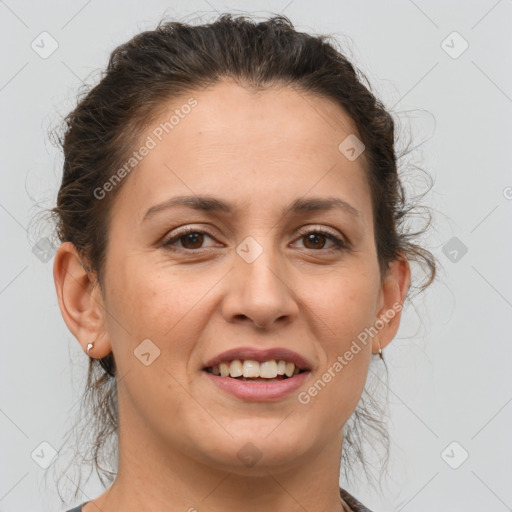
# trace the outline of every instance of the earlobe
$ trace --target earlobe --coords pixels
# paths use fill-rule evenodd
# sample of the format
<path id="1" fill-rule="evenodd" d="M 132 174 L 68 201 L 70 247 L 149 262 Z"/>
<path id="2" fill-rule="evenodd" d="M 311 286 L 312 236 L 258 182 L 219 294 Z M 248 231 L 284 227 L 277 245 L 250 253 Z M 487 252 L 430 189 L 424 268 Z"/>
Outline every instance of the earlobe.
<path id="1" fill-rule="evenodd" d="M 402 309 L 410 284 L 410 265 L 408 259 L 404 256 L 403 258 L 392 261 L 388 268 L 388 272 L 384 279 L 381 291 L 381 295 L 380 308 L 377 316 L 378 322 L 378 332 L 373 339 L 372 352 L 375 354 L 379 352 L 379 348 L 382 350 L 390 343 L 395 336 L 399 328 Z"/>
<path id="2" fill-rule="evenodd" d="M 90 348 L 89 354 L 93 357 L 103 357 L 111 352 L 110 343 L 105 335 L 104 307 L 100 288 L 94 276 L 85 269 L 76 247 L 70 242 L 64 242 L 59 248 L 55 256 L 53 271 L 54 281 L 61 313 L 68 328 L 79 341 L 85 353 L 90 342 L 94 344 L 94 348 Z"/>

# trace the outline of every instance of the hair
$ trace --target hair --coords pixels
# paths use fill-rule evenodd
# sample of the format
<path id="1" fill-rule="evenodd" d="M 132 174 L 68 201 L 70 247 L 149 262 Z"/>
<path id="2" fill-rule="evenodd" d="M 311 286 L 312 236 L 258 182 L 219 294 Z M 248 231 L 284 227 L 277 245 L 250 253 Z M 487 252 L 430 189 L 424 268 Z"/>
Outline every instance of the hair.
<path id="1" fill-rule="evenodd" d="M 413 240 L 427 229 L 411 232 L 404 223 L 418 206 L 407 198 L 398 171 L 398 157 L 395 151 L 395 121 L 374 93 L 367 78 L 343 54 L 331 36 L 309 34 L 296 31 L 288 17 L 277 15 L 259 23 L 247 17 L 222 14 L 212 23 L 193 26 L 181 22 L 161 20 L 155 29 L 142 32 L 113 50 L 99 83 L 80 92 L 74 110 L 67 115 L 55 140 L 64 153 L 63 175 L 55 207 L 50 210 L 58 242 L 72 242 L 77 249 L 85 269 L 93 275 L 104 293 L 104 273 L 109 231 L 109 216 L 114 201 L 129 177 L 123 180 L 100 201 L 92 192 L 104 184 L 129 157 L 144 130 L 162 111 L 169 101 L 227 80 L 252 90 L 266 90 L 278 86 L 289 86 L 302 93 L 330 100 L 346 111 L 357 128 L 358 136 L 365 145 L 364 163 L 372 201 L 375 244 L 382 279 L 391 261 L 401 259 L 416 262 L 426 270 L 427 279 L 417 287 L 412 275 L 411 287 L 420 293 L 432 283 L 436 274 L 436 259 L 428 250 Z M 115 478 L 117 461 L 118 421 L 116 371 L 113 353 L 101 359 L 90 358 L 85 392 L 82 397 L 81 412 L 85 412 L 84 430 L 76 430 L 78 443 L 87 447 L 86 455 L 75 453 L 75 462 L 93 465 L 102 484 Z M 344 438 L 341 463 L 347 481 L 360 465 L 370 482 L 363 444 L 374 434 L 375 443 L 381 443 L 386 453 L 380 475 L 388 462 L 389 437 L 381 418 L 386 407 L 365 388 L 356 410 L 344 427 Z M 79 492 L 82 472 L 76 484 L 75 498 Z"/>

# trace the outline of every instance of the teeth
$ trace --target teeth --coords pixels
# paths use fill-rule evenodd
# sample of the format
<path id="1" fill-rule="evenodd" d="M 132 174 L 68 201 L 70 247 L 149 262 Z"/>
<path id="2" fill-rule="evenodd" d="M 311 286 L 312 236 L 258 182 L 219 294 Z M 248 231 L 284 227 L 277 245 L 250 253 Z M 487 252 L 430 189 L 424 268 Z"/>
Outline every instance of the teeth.
<path id="1" fill-rule="evenodd" d="M 243 372 L 242 368 L 242 364 L 240 360 L 235 360 L 231 362 L 229 369 L 229 373 L 231 377 L 237 377 L 242 376 Z"/>
<path id="2" fill-rule="evenodd" d="M 223 362 L 210 368 L 212 373 L 224 377 L 234 377 L 276 379 L 277 376 L 284 376 L 291 377 L 298 374 L 300 370 L 296 368 L 294 363 L 281 360 L 277 361 L 273 360 L 262 362 L 251 360 L 234 360 L 230 362 Z"/>
<path id="3" fill-rule="evenodd" d="M 218 370 L 220 371 L 220 375 L 224 377 L 229 376 L 230 371 L 229 366 L 228 364 L 223 362 L 218 366 Z M 215 367 L 211 369 L 213 370 L 217 367 Z"/>
<path id="4" fill-rule="evenodd" d="M 251 360 L 245 360 L 243 364 L 243 376 L 247 378 L 256 378 L 260 377 L 260 368 L 259 362 Z"/>
<path id="5" fill-rule="evenodd" d="M 273 378 L 277 377 L 278 373 L 277 372 L 277 365 L 276 361 L 275 360 L 263 362 L 259 365 L 260 367 L 259 371 L 260 375 L 259 376 L 263 378 Z"/>
<path id="6" fill-rule="evenodd" d="M 287 377 L 291 377 L 293 375 L 295 367 L 294 363 L 288 363 L 287 361 L 286 366 L 285 373 Z"/>
<path id="7" fill-rule="evenodd" d="M 280 360 L 277 364 L 277 374 L 280 375 L 284 375 L 285 373 L 286 365 L 286 361 L 282 360 Z"/>

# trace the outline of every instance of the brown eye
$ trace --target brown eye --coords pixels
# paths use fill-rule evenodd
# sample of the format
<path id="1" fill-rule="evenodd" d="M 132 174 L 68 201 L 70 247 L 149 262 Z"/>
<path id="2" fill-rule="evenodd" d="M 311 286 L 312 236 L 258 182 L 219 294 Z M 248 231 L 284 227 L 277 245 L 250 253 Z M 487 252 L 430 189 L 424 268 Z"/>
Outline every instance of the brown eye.
<path id="1" fill-rule="evenodd" d="M 198 232 L 191 232 L 180 237 L 179 240 L 182 240 L 182 244 L 184 248 L 189 249 L 196 249 L 200 248 L 203 242 L 204 237 L 202 233 Z"/>
<path id="2" fill-rule="evenodd" d="M 188 230 L 183 230 L 175 236 L 166 241 L 162 245 L 170 250 L 185 251 L 194 251 L 203 248 L 203 244 L 205 241 L 205 237 L 208 238 L 213 239 L 213 237 L 207 233 L 203 231 L 195 229 L 186 229 Z M 179 242 L 182 245 L 175 245 Z"/>
<path id="3" fill-rule="evenodd" d="M 330 232 L 320 229 L 316 229 L 301 233 L 299 240 L 304 240 L 303 244 L 306 249 L 317 251 L 322 251 L 341 250 L 348 249 L 348 246 L 339 238 Z M 329 247 L 325 247 L 325 244 L 329 242 L 330 241 L 332 245 Z"/>
<path id="4" fill-rule="evenodd" d="M 323 249 L 326 242 L 326 236 L 320 233 L 312 232 L 302 236 L 305 240 L 305 246 L 310 249 Z"/>

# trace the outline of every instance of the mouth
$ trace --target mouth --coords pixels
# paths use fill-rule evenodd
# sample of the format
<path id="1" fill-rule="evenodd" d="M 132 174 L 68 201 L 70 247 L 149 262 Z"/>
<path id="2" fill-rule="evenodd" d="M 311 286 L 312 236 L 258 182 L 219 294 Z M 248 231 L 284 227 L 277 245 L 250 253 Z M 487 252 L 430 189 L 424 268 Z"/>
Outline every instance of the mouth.
<path id="1" fill-rule="evenodd" d="M 206 376 L 207 380 L 223 391 L 245 401 L 266 401 L 284 399 L 304 384 L 312 370 L 312 365 L 303 357 L 295 352 L 282 348 L 262 350 L 248 347 L 233 349 L 222 353 L 205 363 L 201 372 Z"/>
<path id="2" fill-rule="evenodd" d="M 282 360 L 272 360 L 260 362 L 255 360 L 247 360 L 233 359 L 235 360 L 222 362 L 216 365 L 205 367 L 203 370 L 215 376 L 226 377 L 246 382 L 278 382 L 284 380 L 290 379 L 300 374 L 308 371 L 308 370 L 297 367 L 295 363 L 281 359 Z"/>

